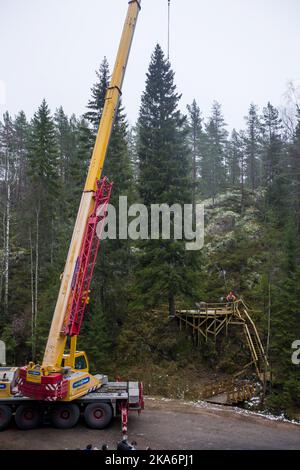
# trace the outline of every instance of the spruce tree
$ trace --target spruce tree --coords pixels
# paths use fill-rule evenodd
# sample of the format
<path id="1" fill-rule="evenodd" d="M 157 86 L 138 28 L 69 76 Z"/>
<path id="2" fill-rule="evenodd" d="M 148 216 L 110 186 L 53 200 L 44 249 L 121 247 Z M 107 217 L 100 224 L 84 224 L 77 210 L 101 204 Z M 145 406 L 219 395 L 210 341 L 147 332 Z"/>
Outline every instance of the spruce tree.
<path id="1" fill-rule="evenodd" d="M 165 59 L 162 49 L 157 45 L 152 56 L 146 80 L 146 87 L 142 97 L 138 125 L 138 150 L 139 172 L 138 186 L 142 202 L 150 209 L 150 205 L 166 203 L 170 206 L 177 204 L 191 203 L 191 185 L 189 155 L 187 144 L 186 118 L 180 114 L 178 107 L 181 96 L 177 93 L 174 81 L 174 73 L 171 68 L 169 61 Z M 171 234 L 171 240 L 152 240 L 143 243 L 136 274 L 137 278 L 139 300 L 144 307 L 157 305 L 164 302 L 169 304 L 169 314 L 173 316 L 175 308 L 175 300 L 191 292 L 191 279 L 194 273 L 190 263 L 191 256 L 185 250 L 184 241 L 175 241 Z"/>
<path id="2" fill-rule="evenodd" d="M 279 117 L 279 111 L 269 103 L 263 110 L 263 119 L 262 123 L 264 134 L 263 133 L 264 141 L 264 158 L 263 179 L 265 187 L 270 187 L 274 181 L 279 171 L 280 160 L 282 148 L 281 129 L 282 131 L 282 121 Z"/>
<path id="3" fill-rule="evenodd" d="M 117 112 L 107 156 L 105 161 L 105 165 L 102 174 L 108 176 L 110 180 L 114 182 L 114 190 L 112 194 L 112 203 L 117 202 L 119 195 L 123 192 L 127 192 L 131 185 L 132 181 L 132 170 L 129 157 L 127 137 L 127 125 L 125 113 L 120 102 Z M 91 92 L 92 96 L 87 106 L 89 111 L 84 114 L 84 118 L 91 124 L 93 133 L 93 141 L 95 139 L 104 107 L 106 91 L 109 84 L 110 75 L 109 66 L 105 56 L 99 70 L 96 73 L 98 81 L 92 87 Z"/>
<path id="4" fill-rule="evenodd" d="M 85 118 L 81 117 L 75 125 L 76 145 L 76 165 L 72 167 L 72 178 L 78 188 L 79 194 L 82 190 L 82 186 L 86 176 L 88 170 L 88 166 L 90 161 L 95 141 L 95 137 L 90 127 L 89 122 Z"/>
<path id="5" fill-rule="evenodd" d="M 43 100 L 42 103 L 34 115 L 31 126 L 29 164 L 29 174 L 33 183 L 40 191 L 38 198 L 42 197 L 43 194 L 54 195 L 57 188 L 58 162 L 58 154 L 55 127 L 49 108 L 45 100 Z"/>
<path id="6" fill-rule="evenodd" d="M 53 229 L 53 223 L 56 217 L 61 187 L 59 183 L 58 156 L 59 156 L 56 131 L 53 117 L 51 116 L 49 108 L 44 99 L 34 115 L 31 124 L 31 129 L 29 141 L 28 166 L 28 171 L 30 183 L 30 193 L 28 201 L 29 226 L 32 227 L 35 225 L 39 232 L 39 241 L 41 248 L 41 253 L 44 253 L 46 259 L 50 261 L 52 255 Z"/>
<path id="7" fill-rule="evenodd" d="M 257 107 L 252 103 L 250 106 L 248 115 L 246 118 L 246 126 L 247 124 L 246 133 L 246 181 L 248 186 L 253 190 L 257 188 L 260 182 L 261 178 L 261 144 L 260 146 L 261 138 L 261 127 L 259 119 L 257 112 Z"/>
<path id="8" fill-rule="evenodd" d="M 280 237 L 280 241 L 277 246 L 277 259 L 272 261 L 273 274 L 272 279 L 271 294 L 272 298 L 271 307 L 270 355 L 271 366 L 274 372 L 272 393 L 268 400 L 268 404 L 276 411 L 284 411 L 288 417 L 291 409 L 294 412 L 294 408 L 299 408 L 300 404 L 300 375 L 299 366 L 292 364 L 291 358 L 292 348 L 292 344 L 297 338 L 295 332 L 299 331 L 300 325 L 299 317 L 300 273 L 299 265 L 300 253 L 300 247 L 299 238 L 296 232 L 294 223 L 288 223 L 281 232 Z M 277 239 L 279 234 L 277 229 Z"/>
<path id="9" fill-rule="evenodd" d="M 110 326 L 112 342 L 117 335 L 126 315 L 127 305 L 130 259 L 131 259 L 130 244 L 128 240 L 120 240 L 101 240 L 101 248 L 98 262 L 96 266 L 94 284 L 97 288 L 98 295 L 95 301 L 108 322 Z M 115 207 L 118 219 L 119 196 L 128 196 L 128 204 L 131 204 L 133 192 L 133 178 L 127 139 L 127 126 L 126 117 L 120 101 L 116 116 L 102 176 L 106 176 L 114 183 L 110 203 Z M 91 138 L 89 138 L 87 129 L 85 129 L 86 145 L 90 142 L 94 143 L 102 114 L 110 75 L 108 62 L 105 57 L 97 74 L 97 81 L 92 88 L 92 97 L 88 104 L 89 111 L 84 115 L 91 127 Z"/>
<path id="10" fill-rule="evenodd" d="M 103 111 L 105 100 L 106 91 L 108 87 L 110 78 L 109 65 L 105 56 L 97 72 L 96 70 L 97 82 L 92 86 L 91 91 L 91 98 L 89 101 L 87 106 L 88 110 L 84 115 L 84 118 L 92 124 L 93 130 L 96 135 L 98 128 L 101 116 Z"/>
<path id="11" fill-rule="evenodd" d="M 213 102 L 212 111 L 209 121 L 206 125 L 206 142 L 205 149 L 203 153 L 202 168 L 202 174 L 204 191 L 204 195 L 212 197 L 214 203 L 216 197 L 219 192 L 224 190 L 226 186 L 226 167 L 225 169 L 227 138 L 228 134 L 224 118 L 222 113 L 221 106 L 218 102 Z"/>
<path id="12" fill-rule="evenodd" d="M 294 199 L 295 211 L 296 211 L 297 229 L 298 234 L 300 235 L 300 107 L 297 110 L 297 123 L 296 127 L 292 146 L 290 150 L 291 156 L 291 166 L 293 186 Z"/>
<path id="13" fill-rule="evenodd" d="M 188 112 L 188 135 L 189 145 L 191 153 L 192 159 L 192 203 L 194 208 L 196 203 L 196 198 L 199 188 L 200 173 L 201 163 L 201 157 L 203 145 L 204 136 L 203 135 L 201 111 L 195 99 L 192 104 L 187 106 Z"/>
<path id="14" fill-rule="evenodd" d="M 178 107 L 181 96 L 176 91 L 176 86 L 174 82 L 174 74 L 169 63 L 164 57 L 161 47 L 157 45 L 151 59 L 146 81 L 146 88 L 143 94 L 138 123 L 138 147 L 139 169 L 139 191 L 145 204 L 149 205 L 159 197 L 161 201 L 171 204 L 185 202 L 190 200 L 188 183 L 190 182 L 188 150 L 186 144 L 187 134 L 185 126 L 186 117 L 182 115 Z M 181 188 L 182 192 L 177 191 Z"/>
<path id="15" fill-rule="evenodd" d="M 240 186 L 241 176 L 241 163 L 243 150 L 242 145 L 242 141 L 240 136 L 238 132 L 234 129 L 233 129 L 229 143 L 228 148 L 227 159 L 228 173 L 229 183 L 232 188 L 236 188 Z"/>
<path id="16" fill-rule="evenodd" d="M 56 110 L 54 117 L 58 151 L 58 159 L 57 163 L 59 175 L 62 184 L 66 184 L 69 180 L 69 176 L 71 164 L 72 156 L 75 150 L 73 146 L 74 144 L 73 137 L 71 131 L 71 127 L 68 116 L 65 113 L 62 107 L 61 107 Z"/>
<path id="17" fill-rule="evenodd" d="M 57 201 L 60 201 L 58 169 L 58 153 L 55 126 L 46 101 L 44 100 L 32 118 L 28 158 L 29 190 L 27 201 L 27 220 L 26 233 L 30 255 L 30 271 L 32 294 L 32 355 L 35 359 L 36 351 L 37 330 L 39 320 L 40 298 L 47 285 L 47 279 L 50 274 L 49 268 L 53 263 L 53 259 L 55 255 L 54 244 L 54 227 L 57 211 Z M 53 311 L 49 307 L 48 320 L 49 322 Z"/>
<path id="18" fill-rule="evenodd" d="M 14 125 L 15 141 L 15 153 L 17 162 L 18 172 L 17 179 L 16 198 L 19 202 L 19 200 L 24 200 L 25 196 L 26 189 L 27 183 L 28 159 L 28 153 L 29 139 L 30 127 L 25 114 L 22 110 L 16 117 L 13 124 Z"/>
<path id="19" fill-rule="evenodd" d="M 288 156 L 286 147 L 282 137 L 282 121 L 279 116 L 279 111 L 269 103 L 263 110 L 263 118 L 262 122 L 263 128 L 263 184 L 266 189 L 266 196 L 267 210 L 276 215 L 279 224 L 284 224 L 287 212 L 288 194 L 288 185 L 287 170 Z"/>

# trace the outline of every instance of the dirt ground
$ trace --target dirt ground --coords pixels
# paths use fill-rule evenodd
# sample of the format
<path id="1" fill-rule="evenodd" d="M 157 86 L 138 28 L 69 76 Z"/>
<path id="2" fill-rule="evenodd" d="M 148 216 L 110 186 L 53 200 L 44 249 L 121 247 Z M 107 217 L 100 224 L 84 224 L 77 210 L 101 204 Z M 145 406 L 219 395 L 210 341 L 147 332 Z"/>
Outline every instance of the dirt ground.
<path id="1" fill-rule="evenodd" d="M 272 420 L 242 411 L 238 411 L 230 407 L 225 407 L 203 403 L 198 404 L 188 403 L 181 400 L 172 400 L 147 398 L 144 412 L 139 416 L 135 414 L 130 415 L 129 426 L 129 439 L 137 441 L 139 451 L 149 446 L 154 450 L 237 449 L 300 449 L 300 425 Z M 116 442 L 121 438 L 120 427 L 120 422 L 117 418 L 108 429 L 102 431 L 88 429 L 80 422 L 74 429 L 66 430 L 57 430 L 46 426 L 40 429 L 29 431 L 21 431 L 13 427 L 0 433 L 0 450 L 8 449 L 12 450 L 23 449 L 83 449 L 88 443 L 98 447 L 104 443 L 108 444 L 109 449 L 116 449 Z"/>

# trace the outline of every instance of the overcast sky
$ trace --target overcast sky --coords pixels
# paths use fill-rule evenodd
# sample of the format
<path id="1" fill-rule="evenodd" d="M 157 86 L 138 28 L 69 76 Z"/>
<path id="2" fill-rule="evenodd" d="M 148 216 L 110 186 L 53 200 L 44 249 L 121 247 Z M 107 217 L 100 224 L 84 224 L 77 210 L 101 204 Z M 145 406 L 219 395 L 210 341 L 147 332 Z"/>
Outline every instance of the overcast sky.
<path id="1" fill-rule="evenodd" d="M 263 107 L 269 99 L 274 105 L 281 105 L 288 80 L 300 81 L 300 0 L 171 0 L 171 64 L 176 73 L 176 83 L 182 95 L 182 109 L 195 98 L 206 117 L 209 113 L 212 101 L 217 100 L 221 102 L 226 120 L 230 127 L 241 128 L 244 124 L 244 117 L 251 101 Z M 90 95 L 90 88 L 95 80 L 95 71 L 106 54 L 112 69 L 127 8 L 127 0 L 0 0 L 0 114 L 7 109 L 13 115 L 23 109 L 30 118 L 45 96 L 52 111 L 61 104 L 67 113 L 83 114 Z M 134 123 L 139 112 L 140 99 L 151 54 L 158 41 L 167 50 L 167 0 L 142 0 L 142 5 L 123 89 L 123 100 L 130 122 Z M 6 100 L 3 94 L 6 86 Z"/>

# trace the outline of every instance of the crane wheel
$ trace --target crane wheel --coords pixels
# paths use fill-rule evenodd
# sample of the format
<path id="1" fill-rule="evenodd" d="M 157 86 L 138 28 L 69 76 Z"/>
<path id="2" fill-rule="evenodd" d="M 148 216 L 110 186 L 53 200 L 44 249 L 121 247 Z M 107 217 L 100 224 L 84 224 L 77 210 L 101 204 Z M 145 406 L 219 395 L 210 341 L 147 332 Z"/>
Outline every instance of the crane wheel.
<path id="1" fill-rule="evenodd" d="M 11 420 L 12 414 L 12 412 L 10 407 L 6 405 L 0 405 L 0 431 L 6 429 L 9 425 Z"/>
<path id="2" fill-rule="evenodd" d="M 63 429 L 68 429 L 74 427 L 77 423 L 79 419 L 80 415 L 80 411 L 79 407 L 75 404 L 67 403 L 63 403 L 65 404 L 60 404 L 54 407 L 51 413 L 51 421 L 52 425 L 56 428 Z"/>
<path id="3" fill-rule="evenodd" d="M 22 430 L 29 430 L 37 428 L 42 424 L 42 413 L 39 407 L 32 405 L 20 405 L 17 409 L 15 415 L 15 421 L 18 428 Z"/>
<path id="4" fill-rule="evenodd" d="M 113 417 L 113 412 L 112 408 L 109 404 L 105 403 L 91 403 L 85 408 L 84 415 L 85 421 L 88 427 L 95 429 L 103 429 L 107 427 L 110 423 Z"/>

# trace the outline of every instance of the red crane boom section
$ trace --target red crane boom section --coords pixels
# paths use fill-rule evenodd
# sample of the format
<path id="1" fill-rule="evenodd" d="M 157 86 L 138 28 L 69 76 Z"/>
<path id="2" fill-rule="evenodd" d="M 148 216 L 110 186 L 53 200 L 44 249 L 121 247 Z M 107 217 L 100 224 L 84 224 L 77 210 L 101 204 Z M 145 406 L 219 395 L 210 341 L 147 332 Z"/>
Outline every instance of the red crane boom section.
<path id="1" fill-rule="evenodd" d="M 63 335 L 76 336 L 79 334 L 83 320 L 86 307 L 89 301 L 90 287 L 102 236 L 110 197 L 113 184 L 108 181 L 107 177 L 105 177 L 97 182 L 97 189 L 94 195 L 94 205 L 92 213 L 89 217 L 85 232 L 80 254 L 77 260 L 72 281 L 72 288 L 67 313 L 62 331 Z"/>

